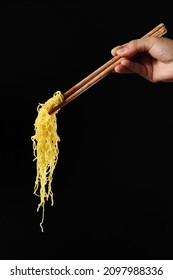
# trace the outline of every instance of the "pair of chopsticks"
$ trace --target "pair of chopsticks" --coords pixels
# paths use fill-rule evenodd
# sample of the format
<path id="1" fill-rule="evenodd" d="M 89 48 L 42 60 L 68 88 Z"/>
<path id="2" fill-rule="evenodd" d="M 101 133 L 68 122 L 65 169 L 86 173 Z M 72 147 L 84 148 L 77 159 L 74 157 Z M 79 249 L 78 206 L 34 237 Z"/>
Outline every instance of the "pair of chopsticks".
<path id="1" fill-rule="evenodd" d="M 106 76 L 110 73 L 112 72 L 116 65 L 118 65 L 124 58 L 117 55 L 118 56 L 115 56 L 100 67 L 93 72 L 67 91 L 63 94 L 64 99 L 62 103 L 61 103 L 56 106 L 56 105 L 50 109 L 49 114 L 55 113 L 56 111 L 60 109 L 73 100 L 88 89 Z M 166 26 L 162 23 L 158 25 L 145 35 L 141 38 L 147 37 L 154 36 L 160 37 L 164 35 L 167 31 Z"/>

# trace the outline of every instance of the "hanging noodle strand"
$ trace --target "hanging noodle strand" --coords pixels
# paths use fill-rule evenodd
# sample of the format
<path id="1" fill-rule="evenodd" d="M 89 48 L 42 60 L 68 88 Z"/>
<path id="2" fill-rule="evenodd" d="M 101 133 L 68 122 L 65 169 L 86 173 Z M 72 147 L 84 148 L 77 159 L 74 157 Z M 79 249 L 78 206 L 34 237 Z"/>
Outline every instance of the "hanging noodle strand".
<path id="1" fill-rule="evenodd" d="M 31 138 L 33 145 L 33 150 L 34 160 L 36 160 L 36 177 L 34 189 L 34 194 L 40 198 L 40 201 L 37 208 L 37 212 L 42 206 L 42 219 L 40 225 L 42 233 L 43 231 L 43 227 L 45 207 L 45 203 L 50 197 L 52 207 L 54 203 L 52 188 L 53 173 L 57 163 L 59 151 L 58 146 L 58 142 L 61 140 L 57 133 L 57 123 L 56 114 L 58 111 L 51 115 L 48 113 L 51 108 L 60 103 L 63 102 L 63 96 L 60 91 L 54 93 L 53 97 L 49 99 L 43 104 L 40 103 L 37 108 L 38 114 L 35 120 L 34 126 L 35 134 Z"/>

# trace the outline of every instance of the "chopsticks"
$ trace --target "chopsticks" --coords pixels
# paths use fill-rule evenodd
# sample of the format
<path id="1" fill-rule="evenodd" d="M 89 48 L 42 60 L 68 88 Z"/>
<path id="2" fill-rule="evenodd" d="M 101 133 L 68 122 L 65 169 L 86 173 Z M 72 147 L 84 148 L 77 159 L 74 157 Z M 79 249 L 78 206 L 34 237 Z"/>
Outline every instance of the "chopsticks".
<path id="1" fill-rule="evenodd" d="M 116 65 L 118 65 L 124 58 L 117 55 L 118 56 L 115 56 L 100 67 L 86 77 L 63 94 L 64 99 L 62 103 L 56 105 L 50 109 L 49 114 L 53 114 L 54 113 L 60 109 L 73 100 L 88 89 L 106 76 L 110 73 L 112 72 Z M 142 37 L 142 38 L 152 36 L 162 37 L 167 31 L 166 26 L 162 23 L 158 25 Z"/>

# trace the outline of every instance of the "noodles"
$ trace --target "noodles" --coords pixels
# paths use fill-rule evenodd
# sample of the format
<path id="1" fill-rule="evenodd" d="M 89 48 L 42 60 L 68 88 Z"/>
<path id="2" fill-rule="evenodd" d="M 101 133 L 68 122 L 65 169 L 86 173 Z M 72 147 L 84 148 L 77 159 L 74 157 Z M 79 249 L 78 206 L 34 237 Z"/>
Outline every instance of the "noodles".
<path id="1" fill-rule="evenodd" d="M 37 212 L 42 206 L 42 219 L 40 225 L 42 232 L 43 232 L 44 213 L 45 207 L 45 201 L 49 201 L 48 200 L 50 196 L 52 206 L 54 202 L 53 197 L 52 186 L 51 186 L 53 178 L 53 173 L 57 163 L 59 151 L 58 146 L 58 142 L 61 140 L 57 133 L 57 129 L 56 114 L 49 114 L 49 109 L 57 105 L 63 101 L 63 96 L 60 91 L 54 93 L 53 97 L 43 104 L 39 104 L 37 109 L 38 113 L 37 117 L 34 124 L 35 134 L 30 138 L 33 142 L 33 148 L 34 160 L 36 160 L 36 177 L 34 189 L 34 194 L 39 197 L 40 197 L 40 201 L 37 208 Z"/>

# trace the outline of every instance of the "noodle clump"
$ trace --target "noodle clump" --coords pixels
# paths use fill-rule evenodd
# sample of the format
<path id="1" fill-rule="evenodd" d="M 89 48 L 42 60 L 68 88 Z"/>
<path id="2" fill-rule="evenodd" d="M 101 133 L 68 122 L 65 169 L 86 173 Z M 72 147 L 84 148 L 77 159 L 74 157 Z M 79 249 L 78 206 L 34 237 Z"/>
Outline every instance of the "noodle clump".
<path id="1" fill-rule="evenodd" d="M 53 178 L 53 173 L 57 163 L 59 151 L 58 146 L 58 142 L 61 140 L 57 133 L 57 127 L 56 114 L 49 114 L 49 110 L 56 105 L 60 104 L 63 100 L 63 96 L 60 91 L 54 93 L 53 97 L 49 99 L 43 104 L 40 103 L 37 108 L 38 114 L 34 124 L 35 135 L 32 136 L 31 139 L 33 142 L 33 148 L 34 160 L 36 160 L 36 177 L 34 189 L 34 194 L 39 197 L 40 197 L 40 201 L 37 208 L 37 212 L 42 206 L 42 219 L 40 225 L 42 232 L 43 232 L 44 211 L 45 205 L 45 201 L 48 201 L 49 197 L 51 198 L 51 205 L 53 206 L 54 203 L 53 198 L 52 186 L 51 186 Z"/>

